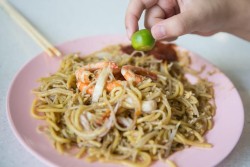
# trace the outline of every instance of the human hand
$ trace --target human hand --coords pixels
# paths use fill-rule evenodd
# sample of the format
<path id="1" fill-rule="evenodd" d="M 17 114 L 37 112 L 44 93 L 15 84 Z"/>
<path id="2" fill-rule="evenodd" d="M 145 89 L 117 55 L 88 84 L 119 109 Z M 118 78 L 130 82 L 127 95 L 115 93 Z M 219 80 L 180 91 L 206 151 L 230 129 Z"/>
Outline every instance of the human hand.
<path id="1" fill-rule="evenodd" d="M 203 0 L 131 0 L 127 9 L 125 22 L 128 36 L 130 38 L 133 33 L 138 30 L 138 22 L 143 11 L 146 10 L 145 17 L 145 27 L 151 30 L 153 37 L 157 40 L 163 39 L 170 40 L 177 38 L 179 36 L 190 33 L 208 36 L 218 32 L 227 32 L 238 36 L 245 39 L 250 40 L 250 14 L 249 10 L 250 6 L 250 0 L 240 0 L 236 1 L 232 0 L 211 0 L 207 1 Z"/>

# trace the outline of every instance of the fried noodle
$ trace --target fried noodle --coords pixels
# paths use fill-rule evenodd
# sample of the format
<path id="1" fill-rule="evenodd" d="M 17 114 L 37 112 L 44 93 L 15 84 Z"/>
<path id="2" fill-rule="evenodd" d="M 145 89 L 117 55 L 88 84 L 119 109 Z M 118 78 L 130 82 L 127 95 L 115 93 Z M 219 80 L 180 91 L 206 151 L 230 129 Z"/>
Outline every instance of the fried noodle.
<path id="1" fill-rule="evenodd" d="M 121 45 L 116 45 L 94 53 L 88 56 L 80 57 L 79 54 L 72 54 L 64 58 L 61 63 L 59 70 L 50 76 L 39 79 L 40 85 L 37 89 L 32 90 L 36 97 L 32 106 L 31 113 L 34 118 L 44 120 L 47 124 L 41 128 L 49 137 L 58 151 L 62 153 L 70 152 L 74 148 L 78 152 L 74 154 L 78 158 L 85 156 L 90 161 L 101 160 L 107 162 L 115 162 L 131 166 L 148 166 L 155 160 L 165 160 L 173 153 L 186 147 L 192 146 L 210 148 L 211 144 L 207 143 L 204 137 L 205 133 L 212 128 L 213 123 L 212 119 L 215 113 L 215 106 L 213 102 L 213 84 L 199 77 L 193 70 L 189 68 L 189 61 L 187 52 L 176 50 L 179 60 L 170 62 L 157 59 L 152 55 L 148 53 L 134 51 L 133 53 L 127 54 L 121 51 Z M 141 67 L 157 75 L 156 80 L 141 74 L 142 78 L 141 82 L 136 83 L 125 79 L 121 74 L 115 74 L 107 67 L 92 71 L 88 71 L 90 83 L 84 90 L 80 91 L 77 86 L 77 80 L 75 75 L 75 71 L 86 65 L 101 62 L 107 62 L 110 61 L 115 62 L 120 68 L 126 65 Z M 107 84 L 114 81 L 119 81 L 120 85 L 116 86 L 110 91 L 104 88 L 99 89 L 94 100 L 93 99 L 94 94 L 87 93 L 89 88 L 94 87 L 99 83 Z M 184 74 L 191 73 L 199 80 L 195 83 L 190 83 Z M 106 70 L 106 76 L 103 81 L 100 81 L 100 74 L 104 73 L 103 70 Z"/>

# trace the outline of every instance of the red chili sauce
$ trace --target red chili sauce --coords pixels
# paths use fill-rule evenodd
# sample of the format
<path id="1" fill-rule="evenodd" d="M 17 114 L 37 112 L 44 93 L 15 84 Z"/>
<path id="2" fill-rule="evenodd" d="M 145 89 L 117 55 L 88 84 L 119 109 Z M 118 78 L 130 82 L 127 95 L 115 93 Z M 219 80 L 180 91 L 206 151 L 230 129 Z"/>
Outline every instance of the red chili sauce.
<path id="1" fill-rule="evenodd" d="M 178 61 L 177 53 L 176 52 L 174 48 L 177 45 L 173 44 L 168 44 L 160 42 L 156 42 L 156 43 L 153 49 L 150 51 L 144 52 L 149 55 L 154 55 L 155 58 L 158 59 L 169 62 Z M 130 45 L 126 45 L 128 46 L 122 46 L 121 50 L 125 53 L 130 54 L 134 51 L 133 47 Z M 133 56 L 139 56 L 142 54 L 136 54 Z"/>

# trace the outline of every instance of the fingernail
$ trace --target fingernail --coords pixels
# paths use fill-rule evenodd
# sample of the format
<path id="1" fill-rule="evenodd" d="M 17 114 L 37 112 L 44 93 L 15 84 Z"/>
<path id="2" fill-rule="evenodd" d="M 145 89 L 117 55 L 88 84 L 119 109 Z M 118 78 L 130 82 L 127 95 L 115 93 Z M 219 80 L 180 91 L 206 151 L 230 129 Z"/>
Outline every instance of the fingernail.
<path id="1" fill-rule="evenodd" d="M 160 25 L 156 25 L 156 26 L 152 28 L 152 34 L 155 39 L 161 39 L 165 37 L 166 35 L 165 29 L 164 26 Z"/>
<path id="2" fill-rule="evenodd" d="M 129 38 L 130 39 L 131 39 L 132 33 L 130 29 L 126 29 L 127 33 L 127 35 Z"/>

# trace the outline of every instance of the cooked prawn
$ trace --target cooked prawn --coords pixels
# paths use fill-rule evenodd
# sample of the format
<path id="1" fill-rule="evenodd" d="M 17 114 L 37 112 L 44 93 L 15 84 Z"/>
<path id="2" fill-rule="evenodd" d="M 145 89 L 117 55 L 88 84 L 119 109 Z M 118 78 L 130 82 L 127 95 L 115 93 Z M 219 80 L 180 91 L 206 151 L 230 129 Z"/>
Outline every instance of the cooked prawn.
<path id="1" fill-rule="evenodd" d="M 109 62 L 103 62 L 93 63 L 86 65 L 82 67 L 77 70 L 76 71 L 75 73 L 76 79 L 84 83 L 89 83 L 89 81 L 94 74 L 92 73 L 90 73 L 100 69 L 107 67 L 111 67 L 110 68 L 114 74 L 115 73 L 116 73 L 120 71 L 120 69 L 116 63 L 111 61 L 107 61 Z"/>
<path id="2" fill-rule="evenodd" d="M 90 86 L 90 88 L 88 83 L 84 83 L 79 81 L 77 83 L 77 87 L 81 92 L 85 89 L 86 89 L 86 93 L 91 94 L 93 94 L 94 88 L 94 86 Z"/>
<path id="3" fill-rule="evenodd" d="M 103 61 L 105 62 L 92 63 L 84 66 L 81 68 L 84 68 L 84 70 L 93 71 L 107 67 L 109 67 L 113 70 L 117 70 L 119 69 L 118 65 L 114 62 L 110 61 Z"/>
<path id="4" fill-rule="evenodd" d="M 114 81 L 108 82 L 106 85 L 106 90 L 109 92 L 115 88 L 116 87 L 118 87 L 122 85 L 121 82 L 123 81 L 115 80 Z"/>
<path id="5" fill-rule="evenodd" d="M 116 63 L 111 61 L 107 61 L 109 62 L 104 62 L 92 63 L 84 66 L 75 71 L 75 75 L 78 82 L 77 81 L 77 86 L 80 91 L 82 91 L 85 89 L 88 94 L 93 94 L 94 88 L 94 86 L 89 86 L 90 83 L 93 78 L 97 78 L 99 76 L 92 73 L 95 71 L 109 66 L 112 71 L 112 73 L 116 73 L 120 72 L 120 69 Z M 106 83 L 106 87 L 107 91 L 111 91 L 114 87 L 122 85 L 120 83 L 116 81 L 113 81 L 107 84 Z"/>
<path id="6" fill-rule="evenodd" d="M 91 94 L 92 96 L 94 89 L 95 86 L 93 85 L 94 86 L 89 86 L 89 85 L 88 83 L 84 83 L 79 81 L 77 83 L 77 87 L 80 91 L 84 91 L 82 90 L 86 89 L 86 93 Z M 116 87 L 121 86 L 121 81 L 119 81 L 115 80 L 115 81 L 108 82 L 105 87 L 105 89 L 109 92 Z"/>
<path id="7" fill-rule="evenodd" d="M 82 82 L 85 83 L 90 83 L 91 79 L 95 77 L 95 75 L 89 71 L 82 70 L 81 72 L 81 70 L 77 70 L 75 73 L 76 77 L 77 80 Z"/>
<path id="8" fill-rule="evenodd" d="M 127 81 L 131 81 L 137 83 L 143 81 L 144 77 L 148 77 L 152 79 L 152 80 L 156 80 L 157 79 L 157 75 L 144 68 L 130 65 L 126 65 L 124 66 L 120 69 L 116 63 L 111 61 L 107 62 L 101 62 L 89 64 L 77 70 L 75 73 L 77 81 L 77 86 L 80 91 L 82 91 L 86 89 L 86 93 L 91 94 L 92 96 L 95 86 L 96 85 L 90 86 L 89 83 L 90 85 L 92 79 L 98 77 L 98 75 L 95 75 L 93 72 L 100 69 L 107 67 L 109 67 L 116 76 L 120 76 L 119 78 L 123 78 L 121 76 L 123 76 Z M 121 86 L 122 81 L 120 80 L 115 80 L 113 81 L 107 82 L 105 86 L 105 89 L 109 92 L 116 87 Z"/>
<path id="9" fill-rule="evenodd" d="M 124 77 L 127 81 L 131 81 L 137 83 L 142 82 L 144 78 L 144 76 L 151 78 L 152 80 L 156 80 L 157 79 L 157 75 L 154 73 L 153 73 L 146 69 L 141 67 L 138 67 L 130 65 L 126 65 L 121 68 L 121 72 Z"/>

